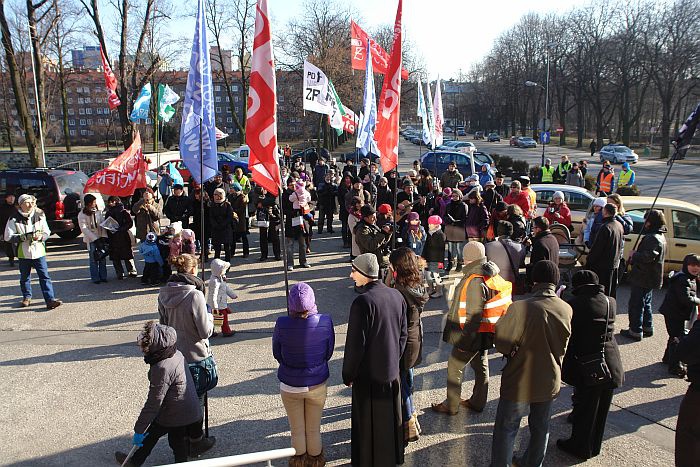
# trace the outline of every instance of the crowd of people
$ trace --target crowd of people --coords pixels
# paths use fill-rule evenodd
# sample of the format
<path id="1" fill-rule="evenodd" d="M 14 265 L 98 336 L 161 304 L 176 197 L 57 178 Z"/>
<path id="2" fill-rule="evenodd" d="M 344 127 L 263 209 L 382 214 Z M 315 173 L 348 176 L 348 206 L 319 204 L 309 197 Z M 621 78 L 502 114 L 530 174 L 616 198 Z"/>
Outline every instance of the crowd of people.
<path id="1" fill-rule="evenodd" d="M 396 170 L 382 175 L 376 163 L 363 158 L 357 166 L 351 158 L 340 165 L 329 155 L 309 163 L 289 158 L 281 170 L 284 189 L 278 198 L 252 183 L 239 168 L 233 174 L 225 170 L 202 185 L 174 185 L 159 197 L 148 188 L 129 209 L 119 197 L 109 196 L 104 211 L 99 209 L 96 195 L 86 194 L 78 222 L 88 249 L 89 275 L 95 285 L 107 281 L 106 258 L 112 259 L 117 279 L 137 276 L 134 246 L 145 262 L 140 281 L 145 285 L 161 285 L 158 301 L 160 321 L 146 323 L 138 342 L 151 369 L 149 398 L 133 430 L 137 449 L 126 465 L 141 465 L 159 438 L 167 433 L 177 462 L 210 449 L 215 440 L 202 435 L 202 417 L 207 387 L 200 373 L 213 358 L 208 339 L 217 334 L 234 335 L 227 317 L 236 294 L 225 278 L 240 242 L 242 259 L 250 255 L 249 238 L 251 228 L 259 231 L 261 261 L 269 260 L 269 243 L 276 261 L 286 249 L 286 269 L 310 268 L 314 235 L 334 234 L 334 220 L 339 218 L 342 247 L 348 250 L 356 296 L 350 308 L 342 374 L 343 383 L 352 388 L 352 464 L 357 465 L 394 465 L 403 463 L 405 446 L 420 438 L 421 429 L 413 399 L 413 371 L 422 361 L 423 336 L 421 316 L 427 301 L 447 295 L 447 319 L 442 339 L 453 347 L 446 365 L 446 398 L 431 405 L 433 411 L 450 417 L 462 409 L 482 413 L 487 401 L 489 378 L 488 353 L 494 348 L 506 357 L 494 426 L 491 465 L 541 465 L 545 455 L 552 401 L 559 393 L 562 380 L 574 387 L 571 437 L 556 441 L 559 448 L 582 460 L 599 455 L 613 390 L 624 383 L 623 366 L 613 333 L 617 306 L 615 299 L 625 236 L 633 228 L 620 197 L 603 183 L 581 230 L 581 241 L 589 248 L 585 265 L 569 278 L 565 301 L 559 269 L 559 242 L 550 229 L 555 224 L 571 229 L 571 214 L 562 192 L 557 192 L 542 216 L 537 215 L 535 195 L 526 176 L 505 184 L 505 176 L 487 166 L 482 174 L 464 178 L 453 162 L 438 179 L 417 162 L 403 177 Z M 300 281 L 289 290 L 288 314 L 276 321 L 271 351 L 279 364 L 280 395 L 289 419 L 294 455 L 290 466 L 325 465 L 320 427 L 335 339 L 332 319 L 318 311 L 312 286 Z M 636 341 L 653 335 L 651 296 L 662 285 L 665 251 L 665 220 L 661 211 L 650 211 L 645 218 L 644 237 L 631 258 L 630 326 L 620 334 Z M 48 308 L 57 307 L 46 265 L 44 243 L 50 232 L 32 197 L 24 194 L 6 222 L 5 236 L 19 262 L 24 307 L 31 301 L 30 270 L 36 268 Z M 663 358 L 672 374 L 697 379 L 700 372 L 685 339 L 685 323 L 697 307 L 696 282 L 700 269 L 700 256 L 688 255 L 661 308 L 670 337 Z M 586 173 L 563 158 L 560 166 L 541 169 L 554 180 L 580 185 Z M 525 452 L 514 456 L 514 442 L 522 417 L 528 416 L 531 437 Z M 467 364 L 475 371 L 473 395 L 462 400 L 462 380 Z M 199 277 L 199 254 L 212 271 L 207 285 Z M 442 286 L 452 271 L 459 274 L 450 294 Z M 590 361 L 606 370 L 591 381 Z M 687 411 L 698 411 L 689 391 Z M 696 437 L 684 436 L 683 443 L 700 443 Z M 117 452 L 117 460 L 124 462 L 128 455 Z M 678 420 L 693 424 L 688 414 Z"/>

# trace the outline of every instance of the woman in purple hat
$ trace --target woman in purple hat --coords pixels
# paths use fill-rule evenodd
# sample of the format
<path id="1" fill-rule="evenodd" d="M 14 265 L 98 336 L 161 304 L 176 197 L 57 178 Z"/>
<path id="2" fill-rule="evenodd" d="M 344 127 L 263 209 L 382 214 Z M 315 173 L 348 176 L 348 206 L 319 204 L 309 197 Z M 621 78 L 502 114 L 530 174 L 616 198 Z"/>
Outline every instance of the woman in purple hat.
<path id="1" fill-rule="evenodd" d="M 333 323 L 329 315 L 318 314 L 313 289 L 307 284 L 302 282 L 292 286 L 289 292 L 289 315 L 277 318 L 272 340 L 274 357 L 280 364 L 277 375 L 280 382 L 281 397 L 288 416 L 293 446 L 297 454 L 290 459 L 289 466 L 325 465 L 320 432 L 320 424 L 327 393 L 327 380 L 329 376 L 328 362 L 333 354 L 335 339 Z"/>

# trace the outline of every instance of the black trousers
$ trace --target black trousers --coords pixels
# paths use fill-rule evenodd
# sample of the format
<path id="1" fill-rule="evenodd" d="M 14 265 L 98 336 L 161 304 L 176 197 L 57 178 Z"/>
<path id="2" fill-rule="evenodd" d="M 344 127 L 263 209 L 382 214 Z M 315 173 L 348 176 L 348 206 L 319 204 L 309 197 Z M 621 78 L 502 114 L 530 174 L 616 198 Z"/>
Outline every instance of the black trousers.
<path id="1" fill-rule="evenodd" d="M 144 268 L 142 277 L 141 282 L 145 284 L 147 283 L 154 284 L 158 283 L 161 277 L 161 268 L 159 264 L 155 262 L 145 262 Z"/>
<path id="2" fill-rule="evenodd" d="M 125 277 L 125 271 L 121 261 L 123 261 L 126 266 L 126 268 L 129 273 L 136 272 L 136 268 L 135 263 L 133 259 L 126 260 L 112 260 L 116 273 L 118 277 Z"/>
<path id="3" fill-rule="evenodd" d="M 696 389 L 691 385 L 682 400 L 679 411 L 675 437 L 675 465 L 678 467 L 694 467 L 698 465 L 698 459 L 700 459 L 700 390 Z"/>
<path id="4" fill-rule="evenodd" d="M 201 439 L 203 435 L 202 430 L 202 419 L 189 425 L 177 427 L 166 427 L 153 422 L 146 431 L 147 435 L 143 441 L 143 446 L 136 450 L 129 463 L 137 466 L 141 466 L 154 448 L 160 438 L 166 434 L 168 435 L 168 442 L 174 454 L 176 463 L 182 462 L 186 462 L 189 452 L 189 439 Z"/>
<path id="5" fill-rule="evenodd" d="M 318 230 L 319 234 L 323 232 L 324 224 L 324 220 L 326 221 L 327 231 L 332 233 L 332 225 L 333 221 L 334 213 L 332 208 L 328 208 L 320 207 L 319 211 Z"/>
<path id="6" fill-rule="evenodd" d="M 273 246 L 273 252 L 276 259 L 280 258 L 281 254 L 280 245 L 280 230 L 279 225 L 275 225 L 268 228 L 260 228 L 260 240 L 261 258 L 267 258 L 269 253 L 269 243 L 271 242 Z"/>
<path id="7" fill-rule="evenodd" d="M 663 359 L 664 363 L 668 363 L 669 369 L 675 369 L 679 367 L 680 363 L 676 353 L 676 349 L 678 342 L 674 339 L 681 339 L 685 334 L 685 321 L 683 320 L 671 318 L 665 315 L 664 314 L 665 325 L 669 336 Z"/>
<path id="8" fill-rule="evenodd" d="M 224 245 L 223 243 L 224 255 L 224 261 L 229 262 L 230 262 L 231 256 L 230 244 L 226 243 Z M 222 244 L 215 243 L 213 246 L 214 246 L 214 258 L 219 259 L 221 255 L 221 252 Z"/>
<path id="9" fill-rule="evenodd" d="M 233 241 L 231 245 L 231 256 L 235 256 L 236 245 L 239 240 L 242 244 L 243 252 L 244 256 L 249 254 L 249 243 L 248 239 L 247 232 L 234 232 Z"/>
<path id="10" fill-rule="evenodd" d="M 11 242 L 7 242 L 3 241 L 5 254 L 7 255 L 8 259 L 11 264 L 14 263 L 14 259 L 16 258 L 15 248 L 13 244 Z"/>
<path id="11" fill-rule="evenodd" d="M 613 390 L 600 387 L 577 386 L 575 390 L 572 435 L 569 441 L 571 448 L 583 459 L 595 458 L 600 452 L 607 418 L 613 395 Z"/>

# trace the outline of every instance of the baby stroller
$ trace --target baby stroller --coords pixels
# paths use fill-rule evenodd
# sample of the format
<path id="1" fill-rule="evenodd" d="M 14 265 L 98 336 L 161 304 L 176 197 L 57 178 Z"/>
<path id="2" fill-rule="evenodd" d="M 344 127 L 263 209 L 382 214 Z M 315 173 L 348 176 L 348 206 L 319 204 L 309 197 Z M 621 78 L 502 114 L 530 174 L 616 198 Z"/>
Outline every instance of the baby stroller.
<path id="1" fill-rule="evenodd" d="M 559 243 L 559 266 L 561 278 L 563 282 L 567 287 L 571 287 L 571 278 L 578 264 L 578 260 L 582 253 L 580 246 L 572 242 L 570 231 L 566 226 L 562 224 L 555 223 L 550 226 L 550 230 Z"/>

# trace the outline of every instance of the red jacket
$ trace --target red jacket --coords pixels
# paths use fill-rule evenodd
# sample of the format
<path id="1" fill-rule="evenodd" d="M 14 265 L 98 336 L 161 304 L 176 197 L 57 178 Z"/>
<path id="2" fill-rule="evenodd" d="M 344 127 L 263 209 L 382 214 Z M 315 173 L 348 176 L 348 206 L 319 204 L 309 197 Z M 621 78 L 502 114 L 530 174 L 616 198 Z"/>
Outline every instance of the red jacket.
<path id="1" fill-rule="evenodd" d="M 529 218 L 529 213 L 531 209 L 530 204 L 530 200 L 528 194 L 522 191 L 517 194 L 517 195 L 512 191 L 505 197 L 504 202 L 507 204 L 516 204 L 522 209 L 525 216 Z"/>
<path id="2" fill-rule="evenodd" d="M 570 228 L 572 223 L 571 218 L 571 212 L 566 203 L 564 202 L 557 206 L 553 203 L 549 204 L 545 211 L 544 216 L 550 223 L 550 225 L 556 222 L 557 223 L 562 224 Z M 555 212 L 551 212 L 553 208 Z"/>

